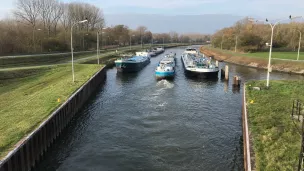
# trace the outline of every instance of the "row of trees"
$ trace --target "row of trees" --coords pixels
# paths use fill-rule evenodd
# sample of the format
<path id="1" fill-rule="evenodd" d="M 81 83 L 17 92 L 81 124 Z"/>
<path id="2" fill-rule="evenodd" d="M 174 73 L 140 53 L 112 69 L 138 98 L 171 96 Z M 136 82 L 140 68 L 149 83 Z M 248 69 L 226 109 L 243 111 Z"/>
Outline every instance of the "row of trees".
<path id="1" fill-rule="evenodd" d="M 73 28 L 73 46 L 76 51 L 91 50 L 95 50 L 97 42 L 96 37 L 97 32 L 99 32 L 101 41 L 100 46 L 102 48 L 113 45 L 117 46 L 124 45 L 135 44 L 140 44 L 180 42 L 186 43 L 191 42 L 201 43 L 210 40 L 210 36 L 198 34 L 186 34 L 180 35 L 175 32 L 153 34 L 146 26 L 140 26 L 133 30 L 124 25 L 118 25 L 109 27 L 105 27 L 105 20 L 102 10 L 96 6 L 85 3 L 64 3 L 58 0 L 16 0 L 16 7 L 14 11 L 14 18 L 2 20 L 0 22 L 0 55 L 49 52 L 70 51 L 70 38 L 72 25 L 87 18 L 88 22 L 81 24 L 76 24 Z"/>
<path id="2" fill-rule="evenodd" d="M 88 20 L 87 24 L 78 25 L 78 27 L 73 29 L 77 30 L 77 34 L 75 34 L 76 46 L 75 50 L 85 43 L 84 37 L 88 32 L 102 28 L 104 24 L 104 17 L 101 9 L 93 5 L 82 3 L 64 3 L 57 0 L 17 0 L 15 10 L 13 11 L 14 15 L 14 19 L 8 19 L 0 21 L 0 54 L 23 53 L 34 53 L 46 51 L 64 51 L 68 49 L 70 36 L 70 29 L 73 24 L 87 18 Z"/>
<path id="3" fill-rule="evenodd" d="M 269 24 L 259 23 L 253 22 L 246 18 L 237 22 L 231 27 L 224 28 L 216 32 L 212 37 L 212 45 L 215 47 L 232 50 L 234 49 L 237 42 L 237 49 L 240 51 L 263 51 L 269 48 L 264 44 L 270 43 L 271 33 L 271 29 Z M 304 33 L 304 23 L 291 22 L 287 23 L 280 24 L 275 27 L 273 41 L 273 47 L 279 50 L 295 50 L 298 48 L 299 38 L 299 31 Z"/>

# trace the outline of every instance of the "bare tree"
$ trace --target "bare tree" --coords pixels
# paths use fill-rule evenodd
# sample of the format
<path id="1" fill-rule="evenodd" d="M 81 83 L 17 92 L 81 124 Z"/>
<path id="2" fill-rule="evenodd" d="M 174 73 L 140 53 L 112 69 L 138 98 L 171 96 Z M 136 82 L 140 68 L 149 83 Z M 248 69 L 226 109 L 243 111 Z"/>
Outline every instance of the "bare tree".
<path id="1" fill-rule="evenodd" d="M 32 38 L 32 43 L 34 50 L 35 51 L 36 51 L 35 42 L 35 35 L 36 25 L 39 15 L 40 9 L 41 11 L 40 5 L 40 1 L 34 0 L 17 0 L 16 5 L 16 10 L 14 11 L 14 15 L 23 22 L 28 23 L 32 26 L 33 37 Z"/>
<path id="2" fill-rule="evenodd" d="M 148 28 L 144 26 L 140 26 L 136 29 L 140 37 L 140 41 L 142 46 L 143 46 L 144 32 L 145 33 L 147 29 Z"/>
<path id="3" fill-rule="evenodd" d="M 53 12 L 51 16 L 51 24 L 53 25 L 54 29 L 54 33 L 56 36 L 57 32 L 57 26 L 59 22 L 59 21 L 62 17 L 64 14 L 64 7 L 63 3 L 58 3 L 58 2 L 54 4 Z"/>
<path id="4" fill-rule="evenodd" d="M 51 20 L 51 16 L 53 12 L 53 4 L 57 1 L 55 0 L 38 0 L 40 1 L 39 6 L 40 4 L 39 9 L 40 7 L 39 15 L 41 18 L 43 23 L 44 31 L 46 31 L 46 29 L 49 37 L 50 35 L 50 30 Z"/>
<path id="5" fill-rule="evenodd" d="M 61 3 L 62 15 L 60 19 L 60 22 L 63 27 L 65 31 L 66 32 L 67 32 L 71 25 L 71 21 L 69 13 L 69 4 L 63 3 Z"/>

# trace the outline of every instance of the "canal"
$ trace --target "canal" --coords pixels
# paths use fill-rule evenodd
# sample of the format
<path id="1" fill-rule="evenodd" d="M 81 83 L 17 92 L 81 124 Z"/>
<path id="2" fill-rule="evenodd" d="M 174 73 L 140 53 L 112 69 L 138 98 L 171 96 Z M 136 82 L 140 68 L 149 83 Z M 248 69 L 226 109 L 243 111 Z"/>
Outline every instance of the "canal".
<path id="1" fill-rule="evenodd" d="M 233 89 L 231 84 L 233 75 L 241 76 L 242 81 L 252 79 L 265 79 L 266 71 L 229 64 L 231 78 L 228 84 L 220 79 L 213 80 L 193 79 L 185 77 L 180 57 L 185 48 L 169 49 L 163 54 L 151 59 L 151 63 L 137 74 L 117 74 L 115 68 L 107 70 L 107 79 L 105 83 L 71 122 L 47 153 L 35 170 L 54 171 L 52 170 L 67 171 L 103 170 L 112 171 L 132 171 L 136 170 L 167 171 L 189 170 L 194 171 L 210 170 L 214 171 L 233 170 L 243 170 L 242 135 L 241 110 L 242 90 Z M 178 58 L 177 63 L 177 73 L 175 79 L 171 81 L 157 81 L 154 76 L 154 70 L 157 64 L 164 54 L 170 52 L 175 52 Z M 271 73 L 271 79 L 303 79 L 302 76 L 279 73 Z M 221 66 L 226 65 L 221 62 Z"/>

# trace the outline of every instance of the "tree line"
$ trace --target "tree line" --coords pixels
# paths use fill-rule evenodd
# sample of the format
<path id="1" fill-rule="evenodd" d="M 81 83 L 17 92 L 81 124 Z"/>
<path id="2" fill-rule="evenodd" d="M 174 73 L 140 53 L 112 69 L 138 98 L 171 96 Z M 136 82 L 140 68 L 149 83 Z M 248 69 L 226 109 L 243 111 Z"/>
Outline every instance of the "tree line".
<path id="1" fill-rule="evenodd" d="M 265 51 L 269 48 L 266 43 L 270 44 L 271 34 L 271 29 L 270 25 L 266 23 L 256 22 L 249 20 L 249 18 L 245 18 L 235 23 L 232 27 L 227 27 L 217 31 L 216 33 L 212 35 L 212 46 L 219 48 L 231 50 L 235 50 L 236 46 L 238 51 L 248 52 L 261 51 Z M 295 51 L 298 47 L 299 43 L 300 33 L 304 33 L 304 24 L 302 23 L 292 21 L 292 22 L 278 24 L 274 29 L 273 42 L 273 46 L 274 50 L 281 51 Z"/>
<path id="2" fill-rule="evenodd" d="M 0 20 L 0 55 L 41 53 L 50 52 L 62 52 L 70 50 L 71 26 L 78 22 L 87 19 L 88 22 L 77 24 L 73 27 L 73 46 L 75 51 L 95 50 L 97 44 L 96 35 L 98 31 L 101 39 L 100 48 L 105 48 L 111 46 L 120 46 L 132 44 L 145 44 L 178 42 L 183 43 L 195 42 L 200 43 L 210 40 L 210 35 L 194 34 L 179 34 L 173 31 L 166 33 L 153 33 L 144 26 L 140 26 L 135 29 L 131 29 L 124 25 L 117 25 L 109 27 L 105 27 L 105 20 L 102 9 L 94 5 L 76 2 L 70 3 L 65 3 L 58 0 L 16 0 L 16 5 L 13 11 L 13 18 Z"/>

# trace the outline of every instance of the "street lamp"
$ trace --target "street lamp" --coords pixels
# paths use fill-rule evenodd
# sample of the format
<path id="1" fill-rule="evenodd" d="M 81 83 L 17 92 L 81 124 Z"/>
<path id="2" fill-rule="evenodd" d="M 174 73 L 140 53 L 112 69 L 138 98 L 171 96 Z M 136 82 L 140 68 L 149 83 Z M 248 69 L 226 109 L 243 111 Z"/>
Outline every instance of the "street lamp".
<path id="1" fill-rule="evenodd" d="M 135 36 L 136 35 L 130 35 L 130 51 L 132 48 L 132 42 L 131 38 Z"/>
<path id="2" fill-rule="evenodd" d="M 237 52 L 237 47 L 238 39 L 238 35 L 235 35 L 235 52 Z"/>
<path id="3" fill-rule="evenodd" d="M 299 34 L 299 40 L 298 49 L 297 60 L 299 60 L 300 51 L 301 45 L 301 36 L 302 34 L 300 30 L 296 29 L 295 29 Z"/>
<path id="4" fill-rule="evenodd" d="M 235 49 L 234 47 L 235 50 L 233 51 L 237 52 L 237 47 L 238 39 L 238 35 L 234 34 L 232 35 L 235 35 Z M 224 33 L 222 36 L 221 43 L 221 51 L 222 49 L 223 44 L 224 40 L 224 35 L 225 37 Z"/>
<path id="5" fill-rule="evenodd" d="M 33 37 L 32 41 L 33 39 L 34 52 L 36 52 L 36 48 L 35 39 L 35 31 L 38 30 L 36 31 L 41 31 L 41 29 L 40 28 L 36 29 L 35 25 L 33 31 Z"/>
<path id="6" fill-rule="evenodd" d="M 282 21 L 286 20 L 288 19 L 283 19 L 276 22 L 274 24 L 269 22 L 269 19 L 268 21 L 267 17 L 265 21 L 268 22 L 266 23 L 270 25 L 271 29 L 271 41 L 269 45 L 269 43 L 265 43 L 267 44 L 265 45 L 270 47 L 269 54 L 268 68 L 267 71 L 267 83 L 266 85 L 268 89 L 269 86 L 269 81 L 271 69 L 271 57 L 272 53 L 273 41 L 273 35 L 275 26 L 281 22 Z M 265 22 L 260 20 L 255 20 L 251 18 L 247 19 L 252 22 L 260 22 L 258 21 Z"/>
<path id="7" fill-rule="evenodd" d="M 221 41 L 221 51 L 222 49 L 223 41 L 224 35 L 223 33 Z"/>
<path id="8" fill-rule="evenodd" d="M 42 54 L 42 38 L 40 38 L 40 50 Z M 38 31 L 42 31 L 42 29 L 38 28 L 39 29 L 35 29 Z M 36 52 L 36 49 L 35 50 Z"/>
<path id="9" fill-rule="evenodd" d="M 75 80 L 74 74 L 74 70 L 73 55 L 73 27 L 77 24 L 79 24 L 84 23 L 89 21 L 87 20 L 84 20 L 77 22 L 72 25 L 71 28 L 71 48 L 72 62 L 72 73 L 73 83 Z"/>
<path id="10" fill-rule="evenodd" d="M 141 48 L 143 48 L 143 44 L 142 33 L 141 36 Z"/>
<path id="11" fill-rule="evenodd" d="M 300 30 L 297 29 L 295 30 L 299 32 L 299 40 L 298 51 L 297 60 L 299 60 L 300 51 L 301 45 L 301 34 L 302 34 Z M 292 17 L 290 14 L 289 18 L 292 20 L 298 18 L 302 18 L 302 16 L 300 16 Z"/>
<path id="12" fill-rule="evenodd" d="M 99 59 L 99 53 L 100 49 L 99 42 L 99 29 L 97 32 L 97 60 L 98 66 L 100 64 Z M 100 29 L 103 30 L 107 28 L 105 28 Z M 103 31 L 102 33 L 104 33 Z"/>

